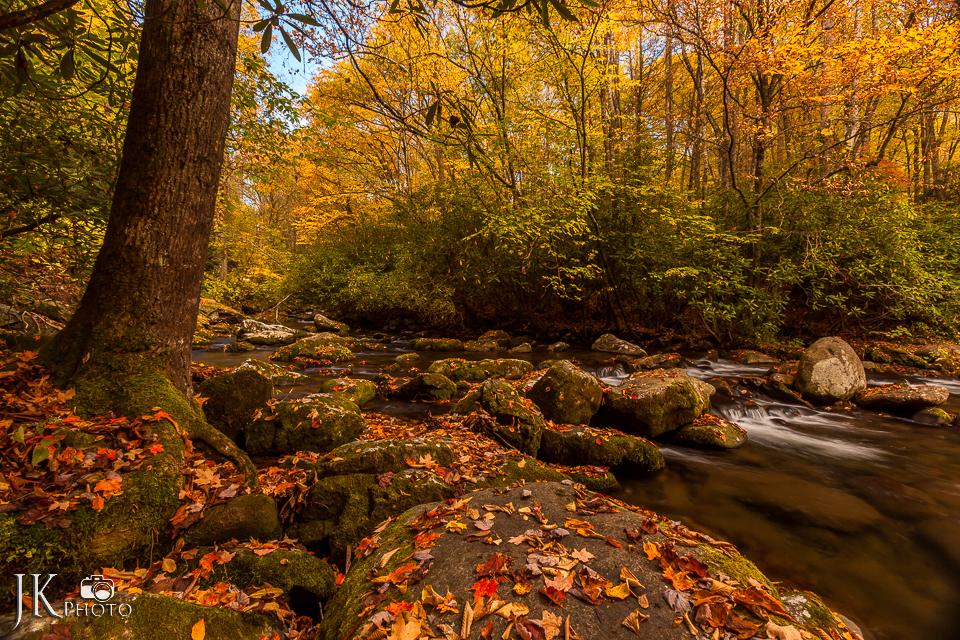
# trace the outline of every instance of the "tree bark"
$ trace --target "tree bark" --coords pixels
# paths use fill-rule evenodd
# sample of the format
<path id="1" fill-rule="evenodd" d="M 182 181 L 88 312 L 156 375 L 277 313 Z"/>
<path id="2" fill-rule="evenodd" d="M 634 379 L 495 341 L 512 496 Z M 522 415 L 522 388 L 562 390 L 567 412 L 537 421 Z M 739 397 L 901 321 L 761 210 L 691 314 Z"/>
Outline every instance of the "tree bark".
<path id="1" fill-rule="evenodd" d="M 190 349 L 196 323 L 202 279 L 223 160 L 239 33 L 239 3 L 232 3 L 227 18 L 214 1 L 201 10 L 194 0 L 147 0 L 138 67 L 118 178 L 103 246 L 97 258 L 88 287 L 75 315 L 46 351 L 60 378 L 71 379 L 87 360 L 99 361 L 114 355 L 136 354 L 149 360 L 149 366 L 164 374 L 185 397 L 191 392 Z"/>

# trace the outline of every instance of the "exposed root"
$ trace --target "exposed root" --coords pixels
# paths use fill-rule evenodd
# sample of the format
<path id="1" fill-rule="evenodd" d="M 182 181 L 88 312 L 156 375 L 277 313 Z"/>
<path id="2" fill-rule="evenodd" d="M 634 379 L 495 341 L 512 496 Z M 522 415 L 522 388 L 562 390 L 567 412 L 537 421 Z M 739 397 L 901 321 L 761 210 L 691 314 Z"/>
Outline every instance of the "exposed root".
<path id="1" fill-rule="evenodd" d="M 247 454 L 225 435 L 205 421 L 196 421 L 190 425 L 189 434 L 196 440 L 203 442 L 234 463 L 237 470 L 244 474 L 246 486 L 254 491 L 258 486 L 258 474 L 255 466 Z"/>

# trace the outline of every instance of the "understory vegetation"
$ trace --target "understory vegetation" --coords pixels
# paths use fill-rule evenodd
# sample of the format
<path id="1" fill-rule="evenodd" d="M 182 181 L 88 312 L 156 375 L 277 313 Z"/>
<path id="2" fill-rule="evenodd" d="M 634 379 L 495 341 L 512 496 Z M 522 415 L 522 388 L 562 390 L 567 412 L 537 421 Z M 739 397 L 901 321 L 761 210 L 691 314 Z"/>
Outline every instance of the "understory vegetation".
<path id="1" fill-rule="evenodd" d="M 575 9 L 575 20 L 541 21 L 534 16 L 491 17 L 453 5 L 402 11 L 338 23 L 324 41 L 298 40 L 304 56 L 327 60 L 300 97 L 259 58 L 260 32 L 242 33 L 227 157 L 204 294 L 257 311 L 294 307 L 321 308 L 371 325 L 399 318 L 424 326 L 478 326 L 509 322 L 542 330 L 680 331 L 724 341 L 825 332 L 899 332 L 899 336 L 955 333 L 960 285 L 960 170 L 955 16 L 950 4 L 846 0 L 813 9 L 795 1 L 728 12 L 722 4 L 689 0 L 666 7 L 615 3 Z M 115 48 L 116 74 L 81 99 L 67 101 L 67 117 L 44 98 L 46 87 L 26 85 L 0 102 L 3 181 L 3 301 L 77 297 L 103 234 L 136 60 L 134 25 L 108 28 L 84 11 L 90 22 L 88 42 Z M 78 44 L 75 84 L 88 67 Z"/>

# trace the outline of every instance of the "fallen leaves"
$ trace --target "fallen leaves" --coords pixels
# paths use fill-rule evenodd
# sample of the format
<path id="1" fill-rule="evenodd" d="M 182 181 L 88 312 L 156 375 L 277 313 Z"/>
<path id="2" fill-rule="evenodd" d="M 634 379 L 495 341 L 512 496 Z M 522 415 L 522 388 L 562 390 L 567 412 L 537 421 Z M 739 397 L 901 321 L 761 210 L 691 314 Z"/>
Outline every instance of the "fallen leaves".
<path id="1" fill-rule="evenodd" d="M 476 603 L 480 598 L 488 596 L 495 596 L 497 593 L 497 588 L 499 583 L 496 579 L 490 578 L 484 578 L 474 583 L 474 584 L 469 590 L 474 592 L 474 603 Z"/>
<path id="2" fill-rule="evenodd" d="M 641 612 L 639 608 L 630 614 L 621 624 L 625 627 L 635 632 L 639 637 L 640 633 L 640 624 L 650 618 Z"/>

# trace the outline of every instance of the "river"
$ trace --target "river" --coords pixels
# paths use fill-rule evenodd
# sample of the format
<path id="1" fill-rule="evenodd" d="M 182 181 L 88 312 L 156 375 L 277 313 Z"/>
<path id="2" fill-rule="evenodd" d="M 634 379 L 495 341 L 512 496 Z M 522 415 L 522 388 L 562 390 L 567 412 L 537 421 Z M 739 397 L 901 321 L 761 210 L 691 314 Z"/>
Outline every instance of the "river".
<path id="1" fill-rule="evenodd" d="M 712 411 L 745 428 L 749 441 L 737 451 L 707 451 L 659 443 L 668 464 L 665 472 L 635 477 L 616 474 L 622 486 L 615 497 L 649 508 L 717 538 L 731 542 L 773 579 L 819 594 L 836 610 L 862 624 L 867 640 L 944 640 L 960 637 L 960 430 L 931 428 L 897 417 L 854 409 L 844 412 L 818 411 L 784 404 L 758 395 L 750 400 L 714 396 Z M 356 361 L 322 371 L 306 370 L 312 376 L 304 386 L 278 388 L 278 395 L 296 397 L 316 390 L 322 380 L 350 369 L 350 377 L 371 378 L 400 354 L 409 352 L 406 339 L 390 339 L 387 352 L 358 353 Z M 720 377 L 730 380 L 764 374 L 768 368 L 696 359 L 698 354 L 687 354 L 693 363 L 687 372 L 699 378 Z M 603 354 L 574 348 L 561 354 L 612 385 L 626 376 L 621 369 L 604 364 Z M 223 367 L 234 366 L 251 357 L 266 360 L 274 350 L 265 348 L 241 355 L 196 349 L 193 360 Z M 404 416 L 424 415 L 427 409 L 437 412 L 438 406 L 376 399 L 363 409 Z M 471 359 L 505 357 L 505 353 L 425 353 L 420 360 L 401 365 L 426 370 L 431 361 L 452 357 Z M 949 387 L 951 394 L 945 410 L 960 412 L 960 380 L 926 380 Z M 558 355 L 536 347 L 532 353 L 509 356 L 539 363 Z M 888 383 L 902 378 L 868 373 L 868 385 Z"/>

